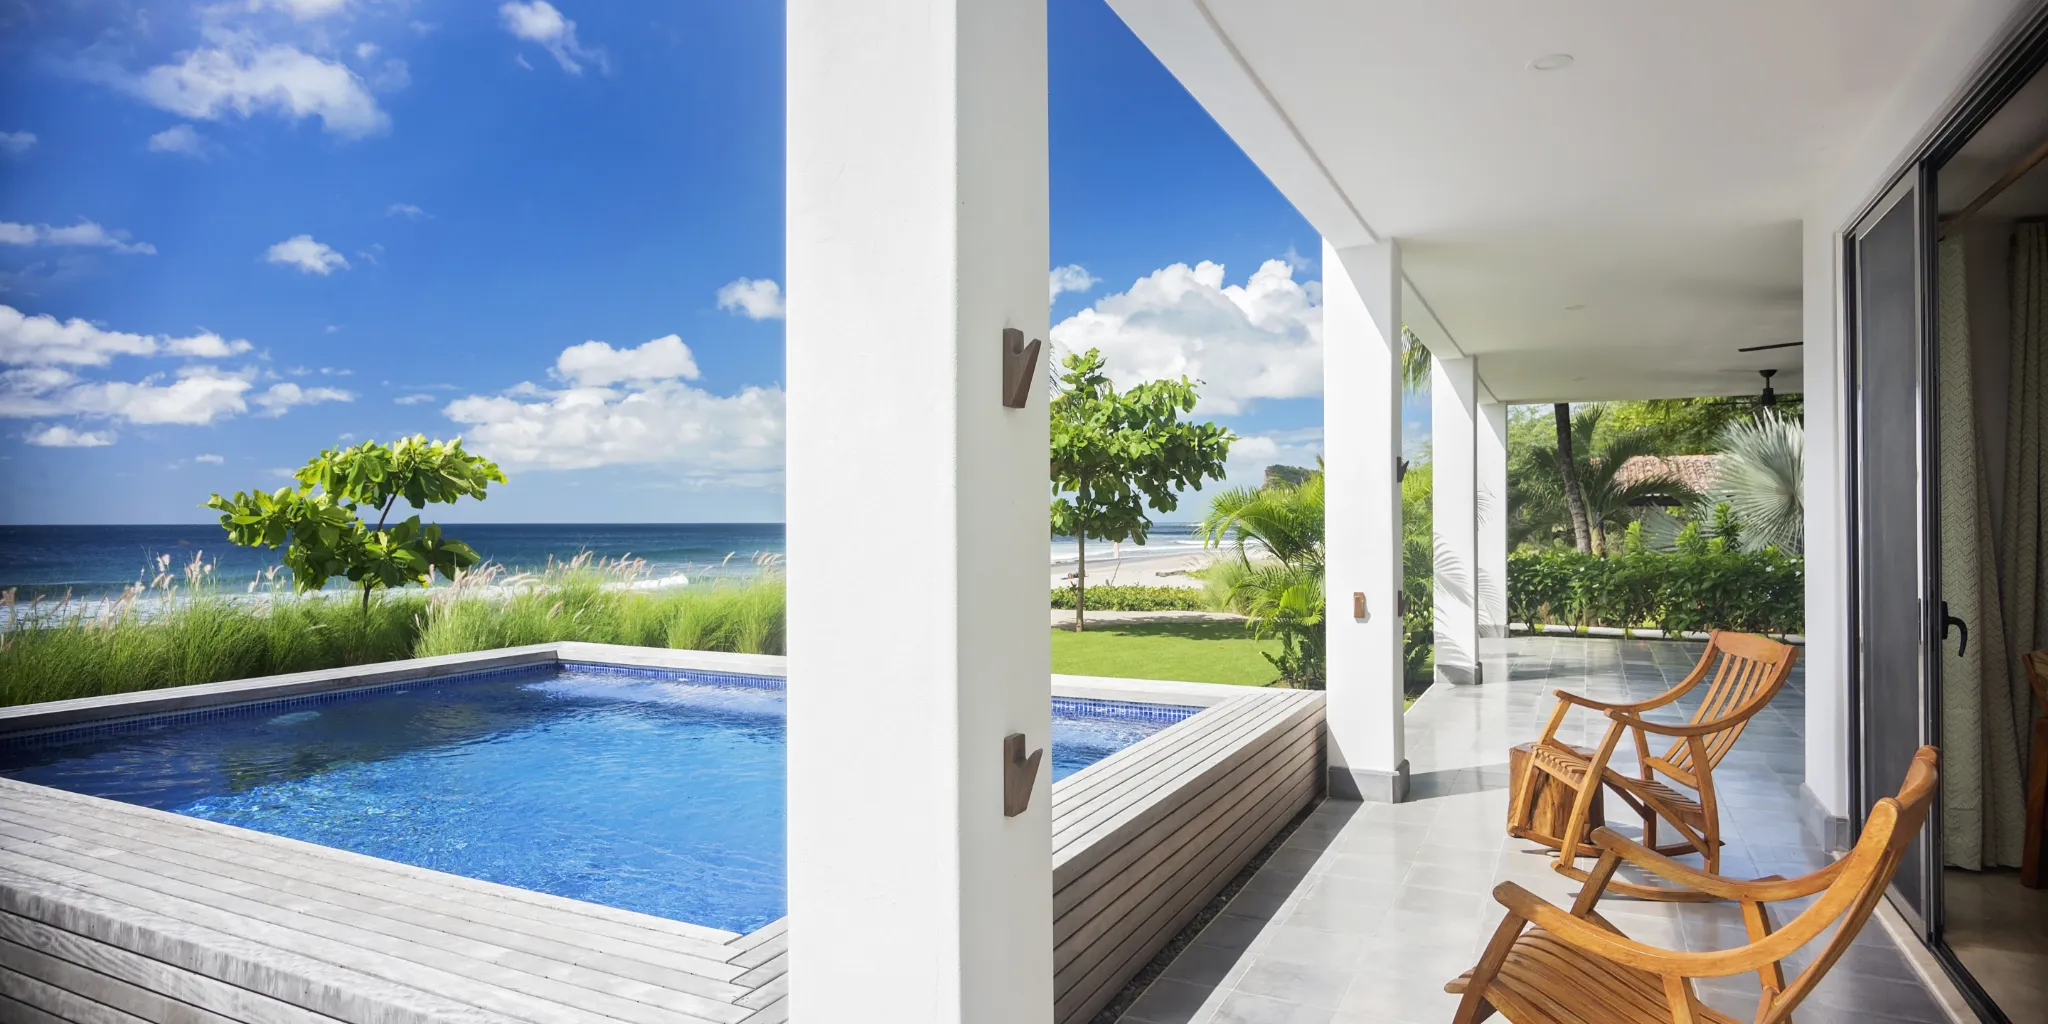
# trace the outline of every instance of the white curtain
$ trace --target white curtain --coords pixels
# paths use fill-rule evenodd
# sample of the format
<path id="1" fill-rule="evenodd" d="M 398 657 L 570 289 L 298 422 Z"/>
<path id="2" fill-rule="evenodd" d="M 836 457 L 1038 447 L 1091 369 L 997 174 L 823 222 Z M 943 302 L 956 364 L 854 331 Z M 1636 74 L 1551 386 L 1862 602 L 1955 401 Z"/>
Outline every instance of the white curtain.
<path id="1" fill-rule="evenodd" d="M 1948 865 L 1971 869 L 2020 863 L 2024 840 L 2023 725 L 2031 720 L 2015 717 L 2007 691 L 2012 660 L 2008 656 L 1975 401 L 1963 238 L 1959 235 L 1942 242 L 1938 254 L 1937 424 L 1940 593 L 1946 613 L 1967 623 L 1969 645 L 1962 649 L 1960 635 L 1946 637 L 1941 644 L 1942 764 L 1944 848 Z"/>
<path id="2" fill-rule="evenodd" d="M 2048 520 L 2042 513 L 2048 501 L 2048 474 L 2043 471 L 2048 458 L 2048 224 L 2037 222 L 2017 224 L 2013 243 L 2011 287 L 2012 328 L 2005 485 L 2003 498 L 2002 577 L 2007 627 L 2013 654 L 2008 670 L 2018 720 L 2030 723 L 2034 713 L 2019 655 L 2048 647 L 2048 567 L 2042 564 L 2048 549 Z M 2022 739 L 2022 754 L 2026 753 L 2027 738 Z"/>

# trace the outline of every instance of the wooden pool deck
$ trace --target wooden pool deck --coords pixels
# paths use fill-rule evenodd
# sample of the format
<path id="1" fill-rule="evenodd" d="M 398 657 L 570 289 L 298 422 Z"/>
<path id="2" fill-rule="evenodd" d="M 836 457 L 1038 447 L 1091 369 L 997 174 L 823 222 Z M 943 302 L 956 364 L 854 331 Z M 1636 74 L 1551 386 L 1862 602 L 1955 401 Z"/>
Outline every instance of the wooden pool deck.
<path id="1" fill-rule="evenodd" d="M 743 936 L 436 872 L 160 811 L 0 779 L 0 1012 L 0 1018 L 28 1022 L 63 1019 L 317 1022 L 532 1022 L 536 1024 L 767 1024 L 784 1020 L 785 931 L 781 922 Z"/>
<path id="2" fill-rule="evenodd" d="M 787 1021 L 787 919 L 741 935 L 438 872 L 162 811 L 0 778 L 0 1021 L 213 1024 L 513 1024 L 780 1024 Z M 1086 1020 L 1195 915 L 1277 830 L 1315 798 L 1321 763 L 1322 695 L 1189 684 L 1056 677 L 1056 695 L 1206 706 L 1204 711 L 1053 786 L 1060 1020 Z M 77 702 L 11 710 L 0 734 L 382 682 L 379 671 L 358 669 L 328 685 L 297 676 L 110 699 L 98 709 Z M 489 664 L 535 660 L 616 661 L 780 675 L 780 660 L 695 666 L 677 652 L 622 652 L 588 645 L 550 645 L 547 651 L 500 652 Z"/>

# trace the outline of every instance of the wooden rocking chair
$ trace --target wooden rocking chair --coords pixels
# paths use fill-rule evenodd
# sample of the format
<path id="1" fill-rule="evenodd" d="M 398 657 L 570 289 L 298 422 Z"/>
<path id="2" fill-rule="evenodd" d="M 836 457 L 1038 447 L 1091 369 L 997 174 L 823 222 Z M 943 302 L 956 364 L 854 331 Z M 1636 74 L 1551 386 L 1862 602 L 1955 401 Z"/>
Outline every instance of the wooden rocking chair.
<path id="1" fill-rule="evenodd" d="M 1586 832 L 1605 823 L 1589 820 L 1603 783 L 1642 817 L 1644 845 L 1663 855 L 1703 854 L 1707 873 L 1718 873 L 1721 842 L 1720 814 L 1711 775 L 1750 721 L 1782 688 L 1798 655 L 1795 647 L 1750 634 L 1716 631 L 1694 670 L 1674 688 L 1648 701 L 1610 704 L 1557 689 L 1559 702 L 1542 736 L 1526 758 L 1509 821 L 1526 822 L 1543 774 L 1577 794 L 1563 833 L 1553 836 L 1513 828 L 1510 833 L 1560 850 L 1556 871 L 1583 881 L 1589 875 L 1575 863 L 1579 856 L 1598 856 L 1598 850 L 1585 845 Z M 1590 755 L 1555 739 L 1558 730 L 1573 705 L 1604 713 L 1613 721 L 1597 750 Z M 1711 683 L 1689 725 L 1655 723 L 1640 717 L 1643 712 L 1670 705 L 1711 677 Z M 1713 898 L 1696 891 L 1614 881 L 1613 890 L 1644 899 L 1695 902 Z M 1639 763 L 1637 776 L 1626 775 L 1608 765 L 1623 733 L 1632 731 Z M 1673 738 L 1672 746 L 1661 758 L 1650 754 L 1649 734 Z M 1658 845 L 1658 819 L 1670 824 L 1682 842 Z M 1670 783 L 1692 790 L 1690 796 Z"/>
<path id="2" fill-rule="evenodd" d="M 2026 790 L 2026 833 L 2020 878 L 2023 885 L 2032 888 L 2048 887 L 2048 871 L 2044 871 L 2044 845 L 2048 845 L 2048 650 L 2039 650 L 2022 656 L 2040 713 L 2035 718 L 2032 731 L 2032 751 Z"/>
<path id="3" fill-rule="evenodd" d="M 1602 855 L 1569 914 L 1513 883 L 1502 883 L 1493 894 L 1508 911 L 1475 968 L 1446 985 L 1447 992 L 1463 995 L 1454 1024 L 1477 1024 L 1500 1012 L 1511 1024 L 1741 1024 L 1740 1020 L 1701 1004 L 1692 980 L 1757 972 L 1763 985 L 1753 1024 L 1790 1024 L 1791 1015 L 1851 945 L 1889 886 L 1907 846 L 1922 826 L 1938 776 L 1936 749 L 1924 746 L 1916 755 L 1898 797 L 1879 800 L 1852 851 L 1843 859 L 1799 879 L 1734 880 L 1683 865 L 1603 827 L 1593 834 Z M 1667 950 L 1628 939 L 1595 908 L 1623 860 L 1709 898 L 1739 901 L 1750 941 L 1740 948 L 1707 952 Z M 1839 921 L 1840 926 L 1807 968 L 1787 984 L 1782 961 Z M 1820 898 L 1776 931 L 1766 904 L 1816 895 Z"/>

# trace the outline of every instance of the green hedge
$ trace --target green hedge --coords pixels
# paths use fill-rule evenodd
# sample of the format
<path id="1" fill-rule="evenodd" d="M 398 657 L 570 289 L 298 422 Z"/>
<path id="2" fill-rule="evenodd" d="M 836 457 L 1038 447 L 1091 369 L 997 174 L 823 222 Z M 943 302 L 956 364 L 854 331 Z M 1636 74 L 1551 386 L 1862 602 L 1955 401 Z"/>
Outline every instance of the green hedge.
<path id="1" fill-rule="evenodd" d="M 1565 550 L 1510 555 L 1508 587 L 1509 617 L 1514 621 L 1533 624 L 1635 628 L 1654 627 L 1670 634 L 1721 628 L 1775 634 L 1803 632 L 1803 561 L 1774 551 L 1677 554 L 1637 553 L 1605 558 Z"/>
<path id="2" fill-rule="evenodd" d="M 1203 591 L 1199 589 L 1163 586 L 1117 585 L 1092 585 L 1087 588 L 1086 604 L 1089 610 L 1118 611 L 1193 611 L 1206 610 Z M 1055 609 L 1073 609 L 1075 605 L 1075 590 L 1072 586 L 1051 589 L 1051 607 Z"/>

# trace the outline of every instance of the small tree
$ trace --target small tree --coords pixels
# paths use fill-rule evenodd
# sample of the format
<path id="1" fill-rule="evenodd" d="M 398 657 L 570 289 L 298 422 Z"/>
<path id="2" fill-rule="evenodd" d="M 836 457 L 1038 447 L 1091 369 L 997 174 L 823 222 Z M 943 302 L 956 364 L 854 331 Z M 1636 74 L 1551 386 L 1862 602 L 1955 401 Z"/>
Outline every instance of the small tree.
<path id="1" fill-rule="evenodd" d="M 1079 545 L 1075 630 L 1085 628 L 1086 539 L 1143 543 L 1152 524 L 1146 508 L 1167 513 L 1177 508 L 1179 490 L 1199 487 L 1204 479 L 1221 479 L 1232 433 L 1215 423 L 1182 421 L 1197 403 L 1196 384 L 1186 379 L 1149 381 L 1120 394 L 1103 371 L 1105 362 L 1097 349 L 1064 357 L 1051 406 L 1051 527 L 1054 534 L 1072 535 Z"/>
<path id="2" fill-rule="evenodd" d="M 294 589 L 301 593 L 323 589 L 332 577 L 341 576 L 362 587 L 362 609 L 367 613 L 372 590 L 428 583 L 435 572 L 447 577 L 478 562 L 479 556 L 467 544 L 442 536 L 439 524 L 422 524 L 417 514 L 387 528 L 388 517 L 400 498 L 416 509 L 431 503 L 454 503 L 462 497 L 485 498 L 488 483 L 507 481 L 497 464 L 463 451 L 460 438 L 442 443 L 417 435 L 386 445 L 370 441 L 353 447 L 324 450 L 293 475 L 297 484 L 272 491 L 237 492 L 231 500 L 214 493 L 204 506 L 221 512 L 220 522 L 234 545 L 271 548 L 286 546 L 283 562 L 292 573 Z M 366 525 L 359 512 L 376 511 L 376 526 Z"/>

